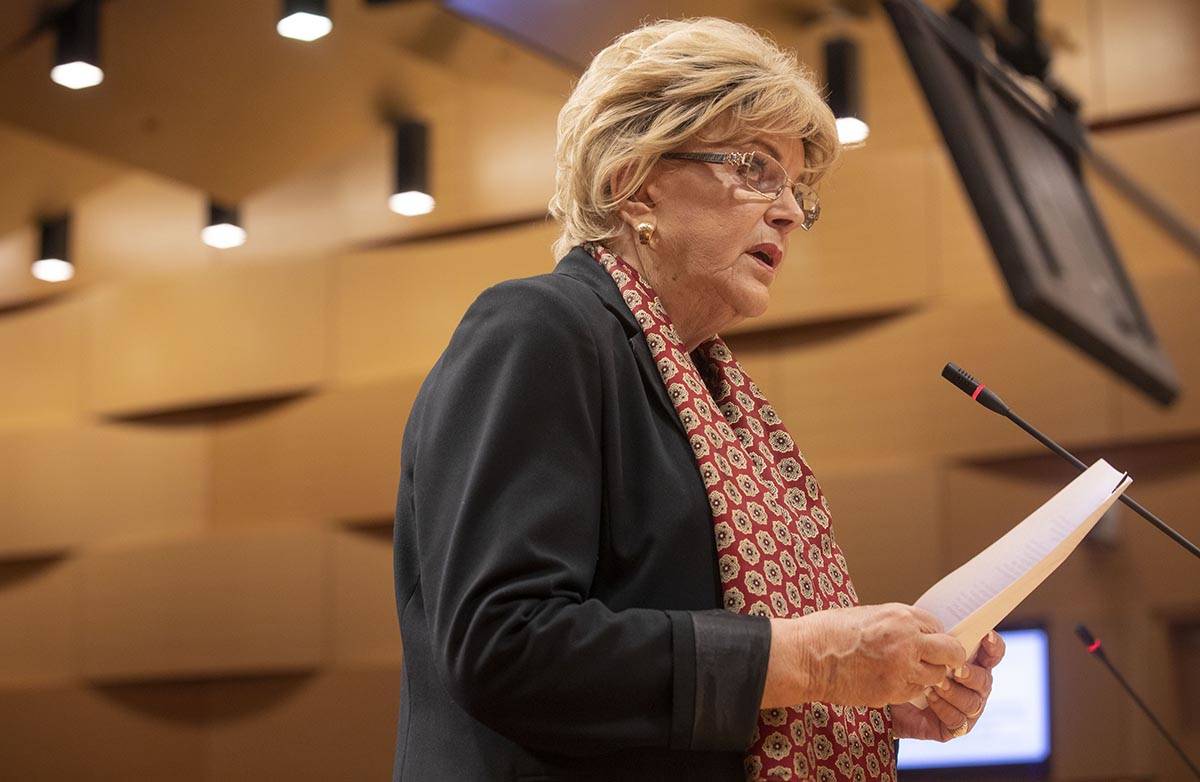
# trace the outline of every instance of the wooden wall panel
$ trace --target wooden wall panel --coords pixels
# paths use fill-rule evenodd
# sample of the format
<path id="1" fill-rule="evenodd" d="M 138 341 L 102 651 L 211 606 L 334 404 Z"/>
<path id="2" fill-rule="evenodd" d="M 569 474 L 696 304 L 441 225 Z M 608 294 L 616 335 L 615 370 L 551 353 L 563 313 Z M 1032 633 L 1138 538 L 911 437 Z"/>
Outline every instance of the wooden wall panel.
<path id="1" fill-rule="evenodd" d="M 558 232 L 552 223 L 518 227 L 343 256 L 336 261 L 336 378 L 341 382 L 356 382 L 390 376 L 427 372 L 445 347 L 467 308 L 484 289 L 506 279 L 552 272 L 556 261 L 549 249 Z"/>
<path id="2" fill-rule="evenodd" d="M 399 666 L 402 657 L 393 574 L 392 528 L 390 524 L 366 529 L 337 531 L 333 536 L 332 574 L 333 658 L 339 666 L 362 664 Z"/>
<path id="3" fill-rule="evenodd" d="M 83 344 L 83 312 L 77 299 L 63 298 L 0 314 L 0 371 L 4 379 L 0 383 L 0 429 L 61 424 L 78 420 L 83 410 L 82 379 Z"/>
<path id="4" fill-rule="evenodd" d="M 934 237 L 936 252 L 935 290 L 941 299 L 949 301 L 985 300 L 990 301 L 1007 301 L 1010 297 L 1006 283 L 952 158 L 944 148 L 934 152 L 934 218 L 927 228 Z"/>
<path id="5" fill-rule="evenodd" d="M 208 222 L 207 200 L 202 192 L 165 178 L 135 170 L 91 193 L 76 204 L 73 214 L 77 275 L 87 282 L 152 274 L 173 273 L 188 270 L 205 271 L 232 257 L 206 245 L 200 240 L 200 231 Z"/>
<path id="6" fill-rule="evenodd" d="M 294 392 L 318 385 L 326 375 L 327 264 L 314 262 L 299 262 L 276 266 L 240 267 L 145 279 L 99 290 L 89 304 L 88 392 L 91 409 L 106 414 L 144 413 L 176 408 L 195 407 Z"/>
<path id="7" fill-rule="evenodd" d="M 315 669 L 325 658 L 325 621 L 327 578 L 327 540 L 320 531 L 258 530 L 233 534 L 212 533 L 192 539 L 180 539 L 153 545 L 96 550 L 81 557 L 82 610 L 82 663 L 85 676 L 95 681 L 182 678 Z"/>
<path id="8" fill-rule="evenodd" d="M 821 186 L 822 217 L 810 233 L 799 229 L 790 233 L 788 255 L 771 287 L 771 304 L 765 315 L 739 325 L 735 331 L 748 331 L 777 326 L 910 307 L 927 299 L 932 291 L 935 247 L 928 229 L 933 213 L 933 166 L 931 153 L 924 150 L 868 147 L 847 152 L 840 170 Z"/>
<path id="9" fill-rule="evenodd" d="M 102 425 L 73 428 L 33 429 L 0 433 L 0 473 L 6 476 L 4 491 L 0 493 L 0 559 L 31 557 L 102 540 L 128 539 L 148 535 L 176 534 L 198 529 L 204 522 L 207 506 L 208 476 L 208 437 L 205 431 Z"/>
<path id="10" fill-rule="evenodd" d="M 919 313 L 804 327 L 781 335 L 776 360 L 778 389 L 771 398 L 800 447 L 815 464 L 825 465 L 898 455 L 916 455 L 930 450 L 928 428 L 931 417 L 931 401 L 936 375 L 930 375 L 942 354 L 933 343 L 935 318 Z"/>
<path id="11" fill-rule="evenodd" d="M 1117 386 L 1117 414 L 1119 431 L 1123 438 L 1136 439 L 1200 433 L 1200 319 L 1197 308 L 1200 301 L 1200 276 L 1194 268 L 1188 272 L 1142 281 L 1140 288 L 1143 304 L 1159 339 L 1179 374 L 1181 393 L 1173 405 L 1164 408 L 1123 384 Z"/>
<path id="12" fill-rule="evenodd" d="M 1200 210 L 1200 117 L 1194 115 L 1130 128 L 1116 129 L 1093 135 L 1096 149 L 1108 157 L 1141 187 L 1163 203 L 1179 218 L 1195 227 Z M 1135 284 L 1146 278 L 1165 273 L 1195 273 L 1197 261 L 1187 250 L 1089 167 L 1085 167 L 1094 195 L 1126 268 L 1135 278 Z"/>
<path id="13" fill-rule="evenodd" d="M 911 603 L 942 576 L 940 536 L 940 473 L 935 463 L 904 460 L 890 463 L 864 462 L 853 467 L 836 467 L 826 470 L 818 463 L 810 463 L 830 504 L 836 537 L 846 556 L 856 589 L 863 604 L 893 602 Z"/>
<path id="14" fill-rule="evenodd" d="M 146 684 L 136 686 L 109 688 L 70 687 L 0 690 L 0 753 L 6 778 L 25 780 L 136 780 L 147 782 L 203 782 L 207 736 L 201 731 L 204 705 L 203 688 L 194 684 Z"/>
<path id="15" fill-rule="evenodd" d="M 212 719 L 208 733 L 207 779 L 220 782 L 255 781 L 270 779 L 322 782 L 390 779 L 395 748 L 401 676 L 398 666 L 375 669 L 343 670 L 306 678 L 298 682 L 285 681 L 283 677 L 214 682 L 207 688 Z"/>
<path id="16" fill-rule="evenodd" d="M 266 413 L 226 423 L 214 430 L 212 462 L 212 523 L 222 526 L 285 522 L 349 521 L 391 519 L 395 505 L 403 430 L 421 378 L 411 377 L 328 391 L 312 398 L 286 403 Z"/>
<path id="17" fill-rule="evenodd" d="M 1002 303 L 979 303 L 971 306 L 941 307 L 916 313 L 801 328 L 781 334 L 777 358 L 780 389 L 777 404 L 795 438 L 820 462 L 905 455 L 914 456 L 985 454 L 1035 451 L 1042 448 L 1014 426 L 972 402 L 940 377 L 944 364 L 952 360 L 996 389 L 1020 414 L 1064 442 L 1089 441 L 1114 433 L 1110 386 L 1101 371 Z"/>
<path id="18" fill-rule="evenodd" d="M 74 652 L 77 648 L 76 569 L 71 560 L 41 560 L 41 561 L 0 563 L 0 626 L 7 629 L 0 633 L 0 689 L 18 685 L 29 686 L 35 683 L 43 686 L 48 682 L 61 681 L 78 673 Z"/>
<path id="19" fill-rule="evenodd" d="M 1195 78 L 1200 69 L 1200 5 L 1191 0 L 1156 0 L 1152 2 L 1137 0 L 1093 0 L 1093 12 L 1102 56 L 1100 77 L 1105 113 L 1111 115 L 1123 115 L 1193 104 L 1200 100 L 1200 81 Z"/>

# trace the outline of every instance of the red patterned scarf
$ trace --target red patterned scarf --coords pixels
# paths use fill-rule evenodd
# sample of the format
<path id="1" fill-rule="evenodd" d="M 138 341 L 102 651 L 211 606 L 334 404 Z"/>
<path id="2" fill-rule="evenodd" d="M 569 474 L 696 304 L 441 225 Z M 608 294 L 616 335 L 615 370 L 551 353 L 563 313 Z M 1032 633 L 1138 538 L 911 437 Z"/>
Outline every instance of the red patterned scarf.
<path id="1" fill-rule="evenodd" d="M 829 506 L 814 475 L 773 407 L 717 335 L 697 347 L 709 378 L 707 384 L 681 342 L 668 315 L 654 291 L 626 261 L 596 243 L 584 246 L 608 271 L 642 329 L 669 396 L 689 438 L 700 476 L 708 492 L 725 607 L 732 612 L 778 617 L 797 617 L 829 608 L 859 604 L 844 557 L 833 536 Z M 761 711 L 744 763 L 747 780 L 834 781 L 896 780 L 889 710 L 814 702 Z"/>

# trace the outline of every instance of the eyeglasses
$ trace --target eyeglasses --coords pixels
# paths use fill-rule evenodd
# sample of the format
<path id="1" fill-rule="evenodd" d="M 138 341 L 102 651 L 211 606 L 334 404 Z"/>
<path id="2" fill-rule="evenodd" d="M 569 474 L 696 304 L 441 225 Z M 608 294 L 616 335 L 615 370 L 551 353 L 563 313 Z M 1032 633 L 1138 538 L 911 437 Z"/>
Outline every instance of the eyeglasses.
<path id="1" fill-rule="evenodd" d="M 816 192 L 805 183 L 792 181 L 781 163 L 769 155 L 757 151 L 724 153 L 682 152 L 664 153 L 661 157 L 666 158 L 728 164 L 732 166 L 743 183 L 751 190 L 771 200 L 777 199 L 789 186 L 804 215 L 801 227 L 808 231 L 820 216 L 820 206 Z"/>

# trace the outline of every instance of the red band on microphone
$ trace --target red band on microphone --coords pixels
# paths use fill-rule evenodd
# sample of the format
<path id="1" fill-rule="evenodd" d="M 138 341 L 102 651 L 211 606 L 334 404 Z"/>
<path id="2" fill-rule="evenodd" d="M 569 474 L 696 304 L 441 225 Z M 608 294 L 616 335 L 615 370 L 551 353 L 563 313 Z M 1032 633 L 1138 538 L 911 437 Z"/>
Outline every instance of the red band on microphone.
<path id="1" fill-rule="evenodd" d="M 977 401 L 978 397 L 982 391 L 986 387 L 982 384 L 979 384 L 971 396 L 973 400 Z"/>
<path id="2" fill-rule="evenodd" d="M 1093 643 L 1088 646 L 1088 652 L 1093 653 L 1101 647 L 1101 641 L 1097 638 Z"/>

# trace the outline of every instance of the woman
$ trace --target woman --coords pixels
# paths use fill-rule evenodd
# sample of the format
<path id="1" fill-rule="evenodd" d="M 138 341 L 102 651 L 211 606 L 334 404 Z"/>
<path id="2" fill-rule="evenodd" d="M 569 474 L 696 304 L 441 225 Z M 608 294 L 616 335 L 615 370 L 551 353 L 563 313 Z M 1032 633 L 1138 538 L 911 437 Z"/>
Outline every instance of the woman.
<path id="1" fill-rule="evenodd" d="M 839 154 L 832 116 L 801 65 L 747 27 L 718 19 L 660 22 L 624 35 L 596 56 L 559 115 L 557 191 L 550 206 L 562 229 L 554 273 L 494 285 L 475 300 L 418 394 L 405 431 L 395 533 L 395 572 L 405 665 L 395 779 L 894 780 L 896 736 L 948 739 L 968 731 L 981 714 L 1003 643 L 990 635 L 972 662 L 932 615 L 905 605 L 860 606 L 832 531 L 830 506 L 783 422 L 716 333 L 763 311 L 793 230 L 810 229 L 820 213 L 813 185 Z M 930 691 L 927 709 L 906 703 Z"/>

